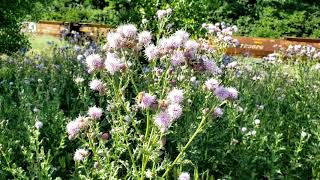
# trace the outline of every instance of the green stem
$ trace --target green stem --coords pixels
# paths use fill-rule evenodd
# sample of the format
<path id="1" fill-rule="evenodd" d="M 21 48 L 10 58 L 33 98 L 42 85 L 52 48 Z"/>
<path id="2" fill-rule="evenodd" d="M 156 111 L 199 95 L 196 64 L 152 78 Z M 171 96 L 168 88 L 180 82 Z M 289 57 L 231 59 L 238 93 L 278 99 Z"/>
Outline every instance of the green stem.
<path id="1" fill-rule="evenodd" d="M 170 166 L 169 167 L 162 176 L 163 179 L 170 171 L 180 158 L 182 155 L 190 145 L 196 136 L 201 132 L 203 125 L 205 122 L 207 118 L 212 112 L 214 110 L 214 106 L 205 116 L 204 115 L 199 125 L 198 126 L 198 127 L 187 143 L 182 149 L 181 151 Z"/>

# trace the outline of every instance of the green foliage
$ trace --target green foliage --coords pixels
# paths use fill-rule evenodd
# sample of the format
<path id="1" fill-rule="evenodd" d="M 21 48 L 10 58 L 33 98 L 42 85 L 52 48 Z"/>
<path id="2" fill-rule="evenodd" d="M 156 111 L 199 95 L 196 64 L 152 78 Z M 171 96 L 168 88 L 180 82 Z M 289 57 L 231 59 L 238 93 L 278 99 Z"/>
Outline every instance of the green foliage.
<path id="1" fill-rule="evenodd" d="M 46 0 L 21 0 L 14 2 L 10 0 L 0 0 L 0 40 L 1 38 L 0 45 L 0 54 L 6 53 L 7 54 L 11 54 L 17 51 L 22 48 L 27 48 L 29 45 L 25 35 L 21 31 L 21 22 L 28 19 L 32 18 L 36 18 L 40 11 L 37 7 L 38 7 L 40 3 L 44 3 Z"/>

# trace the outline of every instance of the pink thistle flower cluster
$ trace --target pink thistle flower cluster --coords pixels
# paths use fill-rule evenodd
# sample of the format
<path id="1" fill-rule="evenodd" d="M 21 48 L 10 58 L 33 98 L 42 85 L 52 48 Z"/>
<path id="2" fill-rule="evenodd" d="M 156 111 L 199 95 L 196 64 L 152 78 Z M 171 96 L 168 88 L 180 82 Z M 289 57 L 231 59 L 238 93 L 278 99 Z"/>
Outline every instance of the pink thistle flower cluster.
<path id="1" fill-rule="evenodd" d="M 149 46 L 147 45 L 151 44 L 152 40 L 152 36 L 151 32 L 148 31 L 144 31 L 138 34 L 138 39 L 139 43 L 143 45 L 144 46 Z"/>
<path id="2" fill-rule="evenodd" d="M 78 162 L 82 161 L 89 155 L 89 151 L 85 149 L 77 149 L 74 155 L 74 161 L 78 161 Z"/>
<path id="3" fill-rule="evenodd" d="M 205 24 L 207 23 L 202 24 L 202 28 L 206 29 L 210 34 L 215 34 L 219 42 L 223 42 L 228 44 L 230 45 L 237 46 L 239 45 L 239 41 L 235 39 L 232 38 L 232 35 L 238 31 L 238 30 L 237 26 L 228 26 L 223 22 L 219 23 L 213 24 Z"/>
<path id="4" fill-rule="evenodd" d="M 184 95 L 183 90 L 178 89 L 174 89 L 170 91 L 167 98 L 169 100 L 161 100 L 159 104 L 161 109 L 161 111 L 155 118 L 155 124 L 159 127 L 161 132 L 164 133 L 165 133 L 173 122 L 180 118 L 183 112 L 183 109 L 181 105 L 184 99 Z"/>
<path id="5" fill-rule="evenodd" d="M 225 100 L 229 100 L 233 101 L 237 99 L 238 99 L 238 92 L 235 88 L 231 87 L 226 88 L 221 85 L 220 84 L 218 80 L 212 78 L 205 81 L 204 86 L 206 89 L 212 92 L 217 96 L 219 100 L 223 101 Z"/>
<path id="6" fill-rule="evenodd" d="M 150 93 L 140 92 L 138 95 L 137 99 L 138 103 L 138 106 L 142 108 L 142 109 L 153 108 L 156 104 L 157 103 L 156 96 L 154 95 L 148 94 Z"/>
<path id="7" fill-rule="evenodd" d="M 98 79 L 93 79 L 95 80 L 90 81 L 89 85 L 91 90 L 96 91 L 97 91 L 101 94 L 104 94 L 106 90 L 106 86 L 102 81 Z"/>
<path id="8" fill-rule="evenodd" d="M 92 54 L 86 57 L 86 63 L 88 70 L 89 73 L 93 72 L 97 70 L 103 69 L 103 63 L 104 65 L 103 59 L 99 56 L 101 55 L 96 54 Z"/>
<path id="9" fill-rule="evenodd" d="M 102 109 L 95 106 L 91 107 L 90 107 L 87 114 L 90 115 L 88 116 L 95 120 L 100 119 L 103 113 Z"/>
<path id="10" fill-rule="evenodd" d="M 112 75 L 116 74 L 115 73 L 125 69 L 126 67 L 125 63 L 122 62 L 120 58 L 119 58 L 117 54 L 113 53 L 108 53 L 107 56 L 105 63 L 105 69 Z"/>
<path id="11" fill-rule="evenodd" d="M 107 40 L 109 48 L 115 50 L 126 47 L 130 47 L 135 43 L 137 36 L 137 30 L 136 26 L 131 24 L 126 24 L 128 25 L 123 25 L 118 27 L 116 30 L 116 32 L 109 32 L 107 36 Z"/>
<path id="12" fill-rule="evenodd" d="M 158 10 L 156 13 L 156 14 L 158 18 L 158 19 L 162 19 L 171 15 L 172 14 L 172 10 L 173 9 L 169 8 L 165 10 Z"/>
<path id="13" fill-rule="evenodd" d="M 95 107 L 90 107 L 87 114 L 89 115 L 89 117 L 79 116 L 74 120 L 69 122 L 66 127 L 66 132 L 67 130 L 69 140 L 71 140 L 75 139 L 78 134 L 83 130 L 86 130 L 88 127 L 91 119 L 92 120 L 100 119 L 103 113 L 101 108 L 98 108 L 94 106 Z"/>

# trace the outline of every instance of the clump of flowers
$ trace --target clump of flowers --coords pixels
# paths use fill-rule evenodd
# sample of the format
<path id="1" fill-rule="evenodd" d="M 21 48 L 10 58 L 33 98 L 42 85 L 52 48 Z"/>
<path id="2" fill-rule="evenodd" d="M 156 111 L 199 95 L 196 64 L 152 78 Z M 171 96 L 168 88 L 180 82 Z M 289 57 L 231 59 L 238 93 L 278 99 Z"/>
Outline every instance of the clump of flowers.
<path id="1" fill-rule="evenodd" d="M 159 32 L 162 33 L 153 35 L 150 31 L 139 32 L 135 25 L 131 24 L 121 25 L 114 31 L 108 33 L 106 44 L 100 54 L 94 54 L 87 56 L 86 64 L 93 77 L 89 84 L 89 89 L 102 95 L 92 101 L 100 106 L 89 107 L 86 116 L 80 116 L 67 124 L 66 128 L 69 140 L 80 139 L 86 149 L 78 149 L 74 156 L 74 161 L 82 161 L 92 153 L 92 160 L 97 161 L 91 167 L 98 167 L 102 166 L 100 174 L 104 174 L 108 177 L 118 178 L 119 172 L 112 172 L 113 170 L 126 168 L 127 176 L 122 178 L 142 179 L 146 177 L 158 178 L 161 168 L 165 170 L 161 177 L 166 177 L 188 148 L 193 140 L 210 124 L 216 122 L 208 120 L 222 117 L 224 113 L 224 108 L 228 108 L 231 103 L 238 99 L 239 93 L 234 87 L 223 87 L 223 65 L 216 59 L 221 59 L 219 52 L 222 53 L 222 48 L 233 43 L 232 33 L 237 31 L 236 27 L 226 27 L 222 24 L 209 25 L 209 33 L 216 33 L 210 40 L 196 40 L 186 31 L 182 29 L 175 31 L 171 34 L 163 31 L 165 21 L 172 13 L 171 9 L 157 11 L 157 16 L 161 25 Z M 184 137 L 189 138 L 188 143 L 177 141 L 179 148 L 179 155 L 173 160 L 160 156 L 167 148 L 163 140 L 174 133 L 178 135 L 182 133 L 180 123 L 191 129 L 197 129 Z M 185 172 L 180 175 L 178 179 L 190 179 L 190 174 Z M 200 88 L 198 84 L 203 84 L 205 88 Z M 106 107 L 106 112 L 99 107 Z M 212 40 L 217 44 L 212 44 Z"/>

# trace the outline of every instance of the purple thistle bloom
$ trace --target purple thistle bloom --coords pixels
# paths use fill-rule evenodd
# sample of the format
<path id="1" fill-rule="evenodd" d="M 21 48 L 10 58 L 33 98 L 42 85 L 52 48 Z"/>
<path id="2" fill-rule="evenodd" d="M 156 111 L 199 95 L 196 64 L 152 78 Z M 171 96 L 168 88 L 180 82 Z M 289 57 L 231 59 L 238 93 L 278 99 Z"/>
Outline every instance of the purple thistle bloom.
<path id="1" fill-rule="evenodd" d="M 89 155 L 89 151 L 85 149 L 77 149 L 74 155 L 74 161 L 83 161 L 85 157 L 87 157 Z"/>
<path id="2" fill-rule="evenodd" d="M 156 116 L 155 120 L 155 124 L 159 127 L 161 132 L 163 133 L 167 131 L 170 125 L 170 119 L 169 115 L 165 112 L 162 112 Z"/>
<path id="3" fill-rule="evenodd" d="M 117 29 L 117 33 L 121 34 L 121 36 L 123 36 L 125 38 L 132 38 L 132 39 L 136 37 L 137 33 L 137 29 L 135 25 L 131 24 L 126 24 L 128 25 L 123 25 L 118 27 Z"/>
<path id="4" fill-rule="evenodd" d="M 153 44 L 149 45 L 148 47 L 146 47 L 145 51 L 145 55 L 146 55 L 149 61 L 150 61 L 156 58 L 159 52 L 158 48 L 154 45 Z"/>
<path id="5" fill-rule="evenodd" d="M 238 92 L 235 88 L 231 87 L 229 87 L 228 89 L 227 87 L 228 95 L 229 93 L 228 99 L 231 100 L 236 100 L 238 97 Z"/>
<path id="6" fill-rule="evenodd" d="M 213 91 L 218 87 L 219 87 L 219 83 L 220 84 L 216 79 L 210 78 L 212 79 L 208 79 L 205 83 L 205 86 L 208 90 Z"/>
<path id="7" fill-rule="evenodd" d="M 227 99 L 229 96 L 229 91 L 225 88 L 221 86 L 217 87 L 214 91 L 215 95 L 219 98 L 219 100 L 223 101 Z"/>
<path id="8" fill-rule="evenodd" d="M 182 172 L 179 176 L 178 180 L 190 180 L 191 178 L 190 179 L 190 174 L 187 172 Z"/>
<path id="9" fill-rule="evenodd" d="M 183 30 L 179 30 L 175 32 L 174 35 L 175 36 L 181 39 L 182 39 L 183 42 L 186 42 L 189 38 L 189 33 Z"/>
<path id="10" fill-rule="evenodd" d="M 171 63 L 174 67 L 175 66 L 183 65 L 185 61 L 184 53 L 181 51 L 176 51 L 171 57 Z"/>
<path id="11" fill-rule="evenodd" d="M 181 105 L 177 104 L 172 104 L 168 106 L 168 113 L 171 119 L 174 121 L 181 117 L 182 113 L 182 109 Z"/>
<path id="12" fill-rule="evenodd" d="M 90 107 L 87 114 L 93 119 L 100 119 L 100 117 L 101 117 L 103 113 L 102 109 L 95 106 L 91 107 Z"/>
<path id="13" fill-rule="evenodd" d="M 219 107 L 215 108 L 215 109 L 213 113 L 213 115 L 215 118 L 219 118 L 223 116 L 224 112 L 224 110 Z"/>
<path id="14" fill-rule="evenodd" d="M 105 88 L 106 88 L 104 83 L 100 80 L 99 79 L 95 79 L 91 81 L 89 85 L 91 90 L 98 91 L 99 93 L 103 93 L 105 92 Z"/>
<path id="15" fill-rule="evenodd" d="M 204 57 L 203 60 L 203 62 L 205 69 L 213 75 L 217 75 L 222 73 L 222 70 L 218 67 L 214 61 L 209 59 L 206 57 Z"/>
<path id="16" fill-rule="evenodd" d="M 184 95 L 183 90 L 178 89 L 174 89 L 170 91 L 168 95 L 168 100 L 171 102 L 169 103 L 176 104 L 174 103 L 178 104 L 182 103 L 184 98 Z"/>
<path id="17" fill-rule="evenodd" d="M 112 75 L 116 74 L 114 73 L 120 71 L 124 65 L 124 63 L 122 63 L 119 57 L 114 53 L 108 53 L 107 56 L 105 63 L 105 67 L 108 72 Z"/>
<path id="18" fill-rule="evenodd" d="M 71 121 L 67 124 L 66 129 L 68 134 L 69 140 L 73 140 L 80 131 L 80 128 L 78 122 L 74 121 Z"/>
<path id="19" fill-rule="evenodd" d="M 139 43 L 145 46 L 147 46 L 151 43 L 152 37 L 152 36 L 151 32 L 147 31 L 144 31 L 140 33 L 139 32 L 138 37 Z"/>
<path id="20" fill-rule="evenodd" d="M 142 92 L 143 93 L 140 93 L 141 96 L 139 100 L 138 98 L 139 103 L 139 106 L 144 109 L 151 107 L 152 105 L 156 103 L 156 96 L 154 95 L 150 95 L 152 94 Z"/>
<path id="21" fill-rule="evenodd" d="M 99 56 L 101 55 L 96 54 L 92 54 L 88 56 L 87 56 L 86 60 L 86 64 L 88 68 L 89 73 L 99 69 L 102 69 L 103 67 L 103 61 L 101 57 Z"/>
<path id="22" fill-rule="evenodd" d="M 107 36 L 107 40 L 110 48 L 115 49 L 121 48 L 123 45 L 125 41 L 125 40 L 121 35 L 120 33 L 109 32 Z"/>

